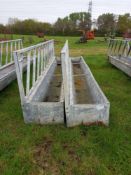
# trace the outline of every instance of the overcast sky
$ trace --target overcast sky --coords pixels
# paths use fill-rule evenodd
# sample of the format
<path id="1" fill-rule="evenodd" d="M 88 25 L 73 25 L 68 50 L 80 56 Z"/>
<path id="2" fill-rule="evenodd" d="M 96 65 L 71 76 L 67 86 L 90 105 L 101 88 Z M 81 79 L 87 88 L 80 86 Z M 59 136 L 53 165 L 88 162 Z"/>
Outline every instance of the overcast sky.
<path id="1" fill-rule="evenodd" d="M 0 0 L 0 23 L 4 23 L 5 25 L 8 21 L 8 17 L 16 17 L 20 19 L 24 19 L 31 18 L 41 21 L 51 22 L 52 23 L 56 21 L 58 17 L 64 17 L 68 15 L 73 12 L 89 11 L 88 10 L 88 6 L 89 0 Z M 112 13 L 118 14 L 131 13 L 131 0 L 93 0 L 93 18 L 97 18 L 100 14 L 109 12 Z"/>

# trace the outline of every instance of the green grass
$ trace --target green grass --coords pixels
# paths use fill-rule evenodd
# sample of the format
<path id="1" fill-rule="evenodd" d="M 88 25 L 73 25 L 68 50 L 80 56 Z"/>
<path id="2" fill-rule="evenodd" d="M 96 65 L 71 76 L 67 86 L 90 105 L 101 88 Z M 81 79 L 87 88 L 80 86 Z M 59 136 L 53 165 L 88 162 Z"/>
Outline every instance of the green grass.
<path id="1" fill-rule="evenodd" d="M 2 175 L 77 175 L 131 175 L 131 94 L 131 79 L 123 73 L 108 63 L 106 53 L 107 43 L 97 41 L 98 39 L 94 41 L 90 41 L 86 44 L 78 44 L 74 43 L 79 39 L 76 37 L 46 37 L 49 38 L 54 38 L 56 42 L 56 51 L 58 56 L 60 50 L 63 45 L 65 40 L 69 38 L 70 50 L 72 56 L 76 56 L 83 55 L 85 59 L 92 71 L 97 81 L 111 103 L 110 118 L 110 123 L 109 127 L 99 126 L 80 126 L 73 128 L 67 128 L 63 125 L 50 126 L 32 125 L 28 125 L 24 124 L 21 108 L 18 89 L 16 80 L 9 85 L 5 90 L 0 93 L 0 171 Z M 35 43 L 38 43 L 42 39 L 33 38 Z M 28 40 L 25 45 L 29 45 Z M 14 37 L 19 38 L 19 35 Z"/>

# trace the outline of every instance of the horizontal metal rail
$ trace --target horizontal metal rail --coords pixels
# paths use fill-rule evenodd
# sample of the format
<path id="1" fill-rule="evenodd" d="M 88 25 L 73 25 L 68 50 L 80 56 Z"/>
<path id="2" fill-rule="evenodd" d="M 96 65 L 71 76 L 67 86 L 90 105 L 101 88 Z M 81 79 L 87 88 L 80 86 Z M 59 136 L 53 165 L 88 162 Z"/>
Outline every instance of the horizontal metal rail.
<path id="1" fill-rule="evenodd" d="M 13 51 L 20 49 L 24 48 L 23 47 L 22 39 L 18 39 L 16 40 L 1 41 L 0 44 L 0 69 L 3 69 L 5 66 L 14 62 L 13 59 Z"/>
<path id="2" fill-rule="evenodd" d="M 17 52 L 18 54 L 25 53 L 31 50 L 36 49 L 43 46 L 44 45 L 51 44 L 49 43 L 54 43 L 54 40 L 48 40 L 50 41 L 43 42 L 36 45 L 35 45 L 21 49 L 22 50 L 17 50 Z"/>
<path id="3" fill-rule="evenodd" d="M 17 77 L 19 88 L 21 99 L 22 104 L 23 104 L 33 90 L 33 88 L 35 88 L 36 83 L 37 83 L 45 70 L 55 57 L 54 52 L 54 40 L 50 40 L 50 41 L 45 42 L 29 47 L 25 48 L 20 50 L 14 51 L 14 58 L 16 69 Z M 26 60 L 27 64 L 27 71 L 25 77 L 23 74 L 23 65 Z M 25 82 L 24 80 L 25 78 Z"/>

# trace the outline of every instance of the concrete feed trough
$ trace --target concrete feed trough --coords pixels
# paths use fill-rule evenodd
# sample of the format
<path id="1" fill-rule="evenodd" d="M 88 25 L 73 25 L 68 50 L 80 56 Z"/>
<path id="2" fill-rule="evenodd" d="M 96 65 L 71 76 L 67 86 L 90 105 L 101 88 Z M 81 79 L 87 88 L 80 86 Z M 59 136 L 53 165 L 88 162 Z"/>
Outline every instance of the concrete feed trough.
<path id="1" fill-rule="evenodd" d="M 82 57 L 76 60 L 72 59 L 72 63 L 73 83 L 72 87 L 74 87 L 73 90 L 75 92 L 69 92 L 73 94 L 73 97 L 72 102 L 69 103 L 72 105 L 69 105 L 69 117 L 67 114 L 67 126 L 71 127 L 79 124 L 89 125 L 95 123 L 100 123 L 106 125 L 110 124 L 109 123 L 109 112 L 110 104 L 109 102 L 101 90 L 93 76 L 89 68 Z"/>
<path id="2" fill-rule="evenodd" d="M 91 72 L 89 68 L 82 57 L 78 58 L 70 58 L 69 55 L 68 40 L 62 49 L 61 54 L 62 66 L 63 74 L 63 75 L 65 102 L 66 122 L 68 127 L 70 127 L 75 126 L 80 124 L 89 125 L 95 123 L 100 123 L 106 125 L 110 124 L 109 123 L 109 114 L 110 104 L 109 102 L 98 85 Z"/>
<path id="3" fill-rule="evenodd" d="M 35 90 L 32 92 L 28 98 L 28 100 L 24 103 L 23 107 L 24 117 L 26 123 L 36 123 L 43 124 L 64 123 L 64 98 L 62 81 L 61 68 L 61 64 L 54 60 L 54 62 L 52 63 L 44 74 L 44 75 L 38 83 L 39 84 L 36 84 Z"/>
<path id="4" fill-rule="evenodd" d="M 54 54 L 54 42 L 55 41 L 52 40 L 42 43 L 26 48 L 14 52 L 14 57 L 18 82 L 20 95 L 21 99 L 21 103 L 23 111 L 24 120 L 27 124 L 28 123 L 49 124 L 64 123 L 64 99 L 63 88 L 61 68 L 61 62 L 57 60 Z M 27 71 L 23 76 L 23 63 L 21 60 L 21 56 L 24 55 L 27 61 Z M 24 82 L 23 77 L 26 77 L 26 82 Z"/>

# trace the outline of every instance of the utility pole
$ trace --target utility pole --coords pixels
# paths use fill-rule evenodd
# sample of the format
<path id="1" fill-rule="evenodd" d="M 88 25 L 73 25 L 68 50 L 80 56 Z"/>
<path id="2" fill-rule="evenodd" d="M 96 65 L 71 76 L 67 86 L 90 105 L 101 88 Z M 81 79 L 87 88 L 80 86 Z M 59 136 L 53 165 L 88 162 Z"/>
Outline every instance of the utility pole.
<path id="1" fill-rule="evenodd" d="M 88 13 L 90 14 L 90 19 L 88 25 L 89 30 L 91 30 L 92 22 L 92 4 L 93 6 L 92 1 L 93 0 L 89 1 Z"/>

